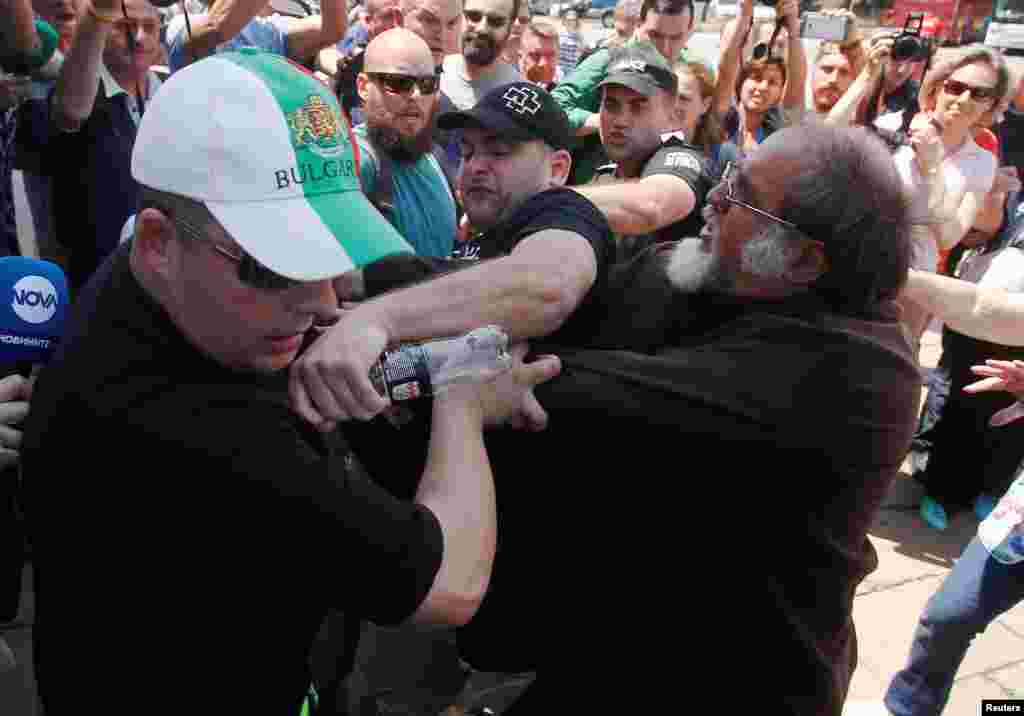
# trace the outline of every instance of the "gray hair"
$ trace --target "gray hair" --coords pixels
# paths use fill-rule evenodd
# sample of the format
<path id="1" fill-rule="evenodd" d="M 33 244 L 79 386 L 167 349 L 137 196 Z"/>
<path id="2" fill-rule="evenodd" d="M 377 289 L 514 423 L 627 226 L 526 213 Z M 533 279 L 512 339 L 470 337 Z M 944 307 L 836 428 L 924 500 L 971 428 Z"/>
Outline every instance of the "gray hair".
<path id="1" fill-rule="evenodd" d="M 922 108 L 929 106 L 943 84 L 954 72 L 962 67 L 973 64 L 987 64 L 995 71 L 997 78 L 995 87 L 997 100 L 993 105 L 999 105 L 999 98 L 1005 97 L 1010 85 L 1009 70 L 1001 53 L 981 44 L 972 44 L 944 52 L 923 79 L 918 99 Z"/>
<path id="2" fill-rule="evenodd" d="M 799 169 L 788 177 L 779 216 L 793 223 L 807 236 L 822 243 L 829 265 L 827 270 L 814 284 L 814 290 L 838 312 L 859 315 L 874 315 L 882 303 L 895 299 L 905 282 L 910 260 L 909 217 L 901 180 L 889 153 L 881 141 L 864 128 L 829 128 L 816 123 L 807 124 L 777 132 L 759 149 L 759 155 L 782 144 L 799 159 Z"/>
<path id="3" fill-rule="evenodd" d="M 781 279 L 797 257 L 794 244 L 789 237 L 791 231 L 777 224 L 767 225 L 762 233 L 744 244 L 741 251 L 741 267 L 748 273 L 762 277 Z"/>
<path id="4" fill-rule="evenodd" d="M 547 40 L 554 40 L 558 45 L 559 37 L 559 29 L 553 24 L 544 20 L 533 20 L 527 26 L 525 31 Z"/>

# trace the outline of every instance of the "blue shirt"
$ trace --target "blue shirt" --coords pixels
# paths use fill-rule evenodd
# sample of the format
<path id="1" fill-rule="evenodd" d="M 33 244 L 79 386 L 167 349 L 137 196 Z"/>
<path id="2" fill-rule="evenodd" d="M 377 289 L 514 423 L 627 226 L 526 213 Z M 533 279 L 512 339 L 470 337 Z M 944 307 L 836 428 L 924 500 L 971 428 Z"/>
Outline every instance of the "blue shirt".
<path id="1" fill-rule="evenodd" d="M 254 47 L 288 58 L 287 28 L 284 18 L 276 15 L 269 17 L 254 17 L 234 38 L 217 46 L 217 52 L 233 51 L 246 47 Z M 187 38 L 184 15 L 177 15 L 168 26 L 166 36 L 169 66 L 172 73 L 186 65 L 189 60 L 185 52 L 185 42 Z M 199 18 L 192 17 L 192 22 Z"/>
<path id="2" fill-rule="evenodd" d="M 451 255 L 457 228 L 455 203 L 446 179 L 436 159 L 429 152 L 415 162 L 392 161 L 394 216 L 387 216 L 398 231 L 413 247 L 418 255 L 442 258 Z M 376 155 L 366 136 L 366 124 L 355 127 L 354 131 L 360 148 L 360 179 L 365 192 L 369 193 L 376 184 L 378 167 Z"/>

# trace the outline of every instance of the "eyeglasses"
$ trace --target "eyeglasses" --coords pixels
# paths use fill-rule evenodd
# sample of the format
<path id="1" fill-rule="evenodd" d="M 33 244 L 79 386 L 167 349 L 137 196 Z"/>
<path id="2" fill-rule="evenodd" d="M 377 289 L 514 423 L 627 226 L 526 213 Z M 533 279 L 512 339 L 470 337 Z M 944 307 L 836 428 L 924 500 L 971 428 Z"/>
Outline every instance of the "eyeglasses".
<path id="1" fill-rule="evenodd" d="M 432 95 L 438 91 L 440 80 L 439 72 L 429 76 L 418 76 L 394 73 L 367 72 L 367 77 L 376 82 L 387 92 L 391 94 L 406 96 L 411 94 L 414 86 L 418 88 L 421 95 Z"/>
<path id="2" fill-rule="evenodd" d="M 719 184 L 707 197 L 707 202 L 718 214 L 723 215 L 727 213 L 729 204 L 738 205 L 764 218 L 768 219 L 789 229 L 804 234 L 798 227 L 792 223 L 735 198 L 733 187 L 733 183 L 739 172 L 734 162 L 728 162 L 723 173 Z"/>
<path id="3" fill-rule="evenodd" d="M 240 249 L 237 254 L 222 246 L 207 236 L 198 228 L 186 220 L 176 217 L 171 220 L 194 240 L 199 241 L 209 246 L 215 251 L 238 265 L 237 274 L 240 282 L 250 287 L 265 291 L 276 292 L 285 291 L 298 285 L 302 282 L 282 276 L 274 272 Z"/>
<path id="4" fill-rule="evenodd" d="M 969 91 L 973 101 L 980 102 L 993 99 L 997 96 L 995 87 L 980 87 L 972 86 L 962 82 L 950 79 L 946 79 L 943 84 L 943 90 L 948 94 L 952 96 L 961 96 L 965 92 Z"/>
<path id="5" fill-rule="evenodd" d="M 508 19 L 500 15 L 488 14 L 486 17 L 488 26 L 493 29 L 500 29 L 508 23 Z M 467 10 L 463 12 L 464 18 L 473 24 L 478 24 L 483 20 L 484 15 L 481 11 L 473 10 Z"/>

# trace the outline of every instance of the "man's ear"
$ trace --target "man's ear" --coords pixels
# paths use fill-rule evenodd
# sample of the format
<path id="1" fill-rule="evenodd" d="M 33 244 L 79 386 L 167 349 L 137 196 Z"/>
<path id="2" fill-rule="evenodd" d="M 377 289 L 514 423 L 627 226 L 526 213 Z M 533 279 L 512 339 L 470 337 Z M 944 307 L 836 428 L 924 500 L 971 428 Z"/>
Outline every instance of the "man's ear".
<path id="1" fill-rule="evenodd" d="M 801 241 L 798 257 L 791 264 L 785 273 L 786 280 L 793 284 L 805 286 L 812 284 L 829 270 L 829 262 L 822 242 L 813 240 Z"/>
<path id="2" fill-rule="evenodd" d="M 368 89 L 369 77 L 364 73 L 358 73 L 356 80 L 356 86 L 358 95 L 364 104 L 367 102 Z"/>
<path id="3" fill-rule="evenodd" d="M 172 240 L 174 236 L 174 227 L 166 215 L 156 208 L 145 208 L 136 217 L 132 251 L 137 255 L 147 269 L 166 279 L 170 276 L 172 265 L 170 254 Z"/>
<path id="4" fill-rule="evenodd" d="M 551 163 L 551 169 L 552 183 L 557 186 L 563 186 L 567 183 L 572 161 L 570 151 L 562 149 L 553 152 L 550 159 Z"/>

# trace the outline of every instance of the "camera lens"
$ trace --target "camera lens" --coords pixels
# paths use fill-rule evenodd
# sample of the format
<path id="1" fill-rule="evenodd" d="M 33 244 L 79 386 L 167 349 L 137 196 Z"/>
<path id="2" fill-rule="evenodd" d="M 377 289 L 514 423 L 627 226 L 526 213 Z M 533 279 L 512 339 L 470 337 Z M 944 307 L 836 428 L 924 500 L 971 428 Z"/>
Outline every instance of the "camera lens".
<path id="1" fill-rule="evenodd" d="M 917 38 L 913 36 L 903 36 L 897 38 L 894 43 L 891 52 L 892 59 L 898 62 L 919 58 L 923 54 L 924 46 L 922 42 Z"/>

